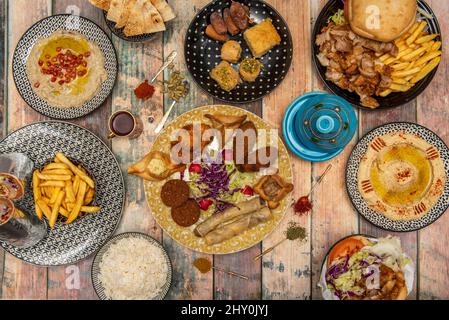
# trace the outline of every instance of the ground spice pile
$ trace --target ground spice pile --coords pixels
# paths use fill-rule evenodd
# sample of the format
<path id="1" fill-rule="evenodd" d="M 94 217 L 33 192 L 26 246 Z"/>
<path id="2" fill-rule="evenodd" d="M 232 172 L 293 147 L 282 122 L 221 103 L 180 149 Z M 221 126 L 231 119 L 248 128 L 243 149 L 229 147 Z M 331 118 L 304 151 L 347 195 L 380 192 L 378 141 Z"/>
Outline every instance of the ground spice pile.
<path id="1" fill-rule="evenodd" d="M 196 258 L 194 262 L 194 266 L 202 273 L 208 273 L 212 268 L 212 262 L 205 258 Z"/>

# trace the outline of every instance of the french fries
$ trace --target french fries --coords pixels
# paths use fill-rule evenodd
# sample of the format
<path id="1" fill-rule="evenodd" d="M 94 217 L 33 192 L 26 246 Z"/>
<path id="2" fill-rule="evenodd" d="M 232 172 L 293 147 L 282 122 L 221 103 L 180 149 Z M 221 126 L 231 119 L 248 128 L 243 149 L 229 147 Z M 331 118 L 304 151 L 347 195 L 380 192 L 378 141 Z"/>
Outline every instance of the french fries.
<path id="1" fill-rule="evenodd" d="M 58 221 L 59 216 L 66 220 L 66 224 L 72 223 L 81 215 L 98 213 L 102 208 L 91 204 L 95 198 L 95 184 L 93 180 L 81 165 L 76 166 L 63 153 L 57 153 L 52 163 L 46 165 L 40 170 L 34 170 L 32 180 L 32 187 L 37 217 L 42 220 L 44 216 L 48 220 L 49 226 L 53 229 Z"/>
<path id="2" fill-rule="evenodd" d="M 94 188 L 95 186 L 94 181 L 86 174 L 82 170 L 77 167 L 68 159 L 61 153 L 57 153 L 56 156 L 56 157 L 60 162 L 65 164 L 68 165 L 71 170 L 89 185 L 89 187 Z"/>
<path id="3" fill-rule="evenodd" d="M 398 56 L 393 56 L 388 53 L 380 56 L 378 60 L 391 67 L 393 71 L 391 75 L 392 81 L 390 87 L 379 94 L 380 96 L 385 97 L 394 92 L 406 92 L 436 68 L 441 60 L 441 41 L 438 41 L 439 34 L 430 34 L 426 31 L 427 21 L 417 21 L 406 34 L 395 40 L 395 43 L 399 50 Z"/>

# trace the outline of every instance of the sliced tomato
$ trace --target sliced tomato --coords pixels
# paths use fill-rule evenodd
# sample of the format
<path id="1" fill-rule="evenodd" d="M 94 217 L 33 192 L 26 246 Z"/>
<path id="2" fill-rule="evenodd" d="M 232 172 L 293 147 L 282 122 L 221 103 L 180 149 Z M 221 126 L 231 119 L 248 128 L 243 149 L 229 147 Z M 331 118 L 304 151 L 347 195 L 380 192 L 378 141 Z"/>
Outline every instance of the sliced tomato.
<path id="1" fill-rule="evenodd" d="M 358 251 L 365 246 L 365 244 L 361 239 L 359 236 L 354 236 L 343 240 L 335 245 L 329 254 L 328 261 L 328 265 L 329 265 L 334 261 L 340 258 L 345 257 L 349 255 L 350 256 Z"/>

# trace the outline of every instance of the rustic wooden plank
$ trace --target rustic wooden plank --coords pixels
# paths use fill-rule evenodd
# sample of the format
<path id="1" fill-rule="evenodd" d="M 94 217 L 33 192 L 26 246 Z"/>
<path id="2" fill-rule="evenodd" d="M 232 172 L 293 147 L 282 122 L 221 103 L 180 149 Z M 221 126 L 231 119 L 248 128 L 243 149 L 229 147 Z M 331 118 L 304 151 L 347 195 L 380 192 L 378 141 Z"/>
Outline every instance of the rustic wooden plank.
<path id="1" fill-rule="evenodd" d="M 7 73 L 4 71 L 7 70 L 7 55 L 6 48 L 7 44 L 6 40 L 7 20 L 7 1 L 1 1 L 0 4 L 0 61 L 3 61 L 0 65 L 0 82 L 1 86 L 0 95 L 0 139 L 4 137 L 4 132 L 6 132 L 6 125 L 4 117 L 4 113 L 6 109 L 6 93 Z M 3 278 L 4 260 L 5 254 L 3 250 L 0 253 L 0 300 L 2 296 L 2 286 Z"/>
<path id="2" fill-rule="evenodd" d="M 377 126 L 396 121 L 401 121 L 416 122 L 416 102 L 414 101 L 400 107 L 388 110 L 364 111 L 360 111 L 359 132 L 360 138 L 362 136 Z M 394 235 L 399 237 L 404 250 L 411 256 L 415 263 L 419 263 L 417 247 L 417 232 L 403 233 L 397 233 L 386 231 L 376 227 L 360 216 L 360 233 L 366 234 L 378 237 L 382 237 L 388 235 Z M 415 274 L 414 288 L 408 299 L 416 299 L 417 295 L 417 279 Z"/>
<path id="3" fill-rule="evenodd" d="M 47 16 L 51 13 L 51 3 L 46 0 L 37 0 L 32 2 L 24 0 L 8 1 L 8 31 L 9 36 L 8 41 L 8 59 L 9 63 L 8 68 L 8 105 L 5 115 L 8 125 L 7 131 L 10 132 L 19 128 L 24 125 L 44 118 L 31 109 L 21 98 L 17 91 L 13 81 L 11 68 L 12 54 L 17 43 L 24 32 L 35 22 Z M 47 272 L 46 268 L 36 267 L 25 263 L 8 254 L 5 256 L 4 269 L 4 274 L 2 294 L 2 298 L 9 299 L 45 299 L 47 295 Z M 27 12 L 26 16 L 23 12 Z"/>
<path id="4" fill-rule="evenodd" d="M 177 105 L 170 119 L 173 119 L 179 115 L 196 107 L 212 104 L 213 100 L 209 95 L 196 85 L 194 81 L 190 76 L 186 68 L 184 53 L 184 37 L 191 21 L 197 12 L 206 5 L 209 1 L 205 0 L 195 0 L 186 5 L 185 1 L 179 0 L 170 1 L 177 15 L 176 19 L 170 23 L 168 29 L 164 34 L 164 56 L 166 57 L 175 49 L 178 53 L 178 57 L 175 64 L 176 68 L 185 74 L 190 84 L 190 91 L 187 97 Z M 201 254 L 192 251 L 181 246 L 164 233 L 163 238 L 164 247 L 167 249 L 172 260 L 174 271 L 172 288 L 167 296 L 167 299 L 213 299 L 213 272 L 206 274 L 202 274 L 193 267 L 194 260 L 199 257 L 206 257 L 212 261 L 214 256 Z M 164 104 L 165 110 L 172 104 L 169 98 L 165 97 Z M 163 76 L 167 78 L 170 72 L 166 71 Z M 162 112 L 155 122 L 159 120 L 163 110 L 162 107 L 158 111 Z"/>
<path id="5" fill-rule="evenodd" d="M 294 52 L 292 67 L 282 84 L 264 100 L 264 117 L 274 128 L 278 128 L 280 136 L 282 133 L 282 118 L 285 110 L 292 100 L 303 93 L 311 90 L 312 69 L 310 63 L 303 63 L 311 60 L 310 33 L 310 1 L 293 2 L 278 0 L 267 1 L 278 10 L 287 22 L 293 38 Z M 287 242 L 263 258 L 262 265 L 262 299 L 310 299 L 311 268 L 310 261 L 310 236 L 309 241 L 300 248 L 296 242 Z M 291 154 L 291 158 L 293 173 L 293 181 L 295 188 L 292 198 L 296 199 L 302 195 L 307 194 L 310 188 L 311 166 L 310 162 L 306 162 Z M 310 235 L 310 216 L 299 217 L 295 216 L 292 210 L 288 209 L 286 216 L 279 227 L 263 242 L 263 249 L 270 247 L 284 237 L 284 232 L 289 221 L 296 221 L 306 228 Z"/>
<path id="6" fill-rule="evenodd" d="M 152 41 L 141 44 L 128 43 L 114 36 L 113 41 L 120 59 L 118 80 L 112 96 L 112 111 L 125 110 L 130 111 L 142 120 L 144 129 L 142 134 L 139 138 L 131 140 L 127 138 L 115 138 L 112 142 L 112 148 L 120 163 L 125 179 L 127 190 L 127 202 L 118 232 L 137 231 L 147 233 L 160 240 L 161 236 L 161 231 L 148 211 L 148 206 L 146 201 L 142 179 L 126 174 L 128 165 L 140 160 L 148 151 L 155 137 L 154 132 L 155 123 L 148 123 L 149 116 L 160 117 L 162 106 L 162 95 L 158 90 L 149 102 L 138 101 L 134 94 L 134 90 L 138 85 L 157 71 L 162 63 L 162 37 L 159 33 Z M 103 119 L 103 125 L 107 126 L 107 119 Z"/>
<path id="7" fill-rule="evenodd" d="M 48 269 L 48 299 L 96 299 L 97 297 L 93 289 L 90 274 L 91 264 L 93 258 L 91 257 L 73 265 L 58 267 L 52 267 Z M 69 13 L 85 17 L 93 21 L 102 27 L 109 34 L 111 34 L 104 21 L 102 11 L 92 6 L 88 1 L 80 0 L 71 0 L 59 1 L 53 0 L 53 14 Z M 108 99 L 102 106 L 87 116 L 71 121 L 92 131 L 99 136 L 103 138 L 107 136 L 107 120 L 110 114 L 111 108 L 111 99 Z"/>
<path id="8" fill-rule="evenodd" d="M 437 222 L 419 232 L 419 268 L 420 272 L 419 279 L 419 299 L 449 299 L 449 272 L 448 268 L 449 262 L 449 253 L 447 249 L 449 222 L 449 216 L 447 211 Z M 418 122 L 432 130 L 437 134 L 449 145 L 449 114 L 447 106 L 449 98 L 448 90 L 449 82 L 449 55 L 448 51 L 443 50 L 442 62 L 436 75 L 431 84 L 426 90 L 418 99 L 417 116 Z M 443 48 L 448 48 L 449 25 L 447 21 L 449 18 L 449 8 L 446 1 L 441 1 L 431 0 L 427 2 L 432 8 L 438 18 L 442 30 L 443 40 Z"/>
<path id="9" fill-rule="evenodd" d="M 312 259 L 312 272 L 311 281 L 312 299 L 322 299 L 321 289 L 316 285 L 319 281 L 322 263 L 330 247 L 338 240 L 350 234 L 358 232 L 358 217 L 346 193 L 345 180 L 345 171 L 347 159 L 357 139 L 357 133 L 353 140 L 340 155 L 330 161 L 313 165 L 313 177 L 316 178 L 324 171 L 328 164 L 332 164 L 332 170 L 329 172 L 324 181 L 315 191 L 312 196 L 314 204 L 313 211 L 311 215 L 312 227 L 311 235 L 312 247 L 311 251 Z M 311 1 L 312 29 L 320 12 L 326 1 Z M 314 69 L 313 85 L 315 91 L 326 91 L 324 84 L 319 78 L 314 66 L 310 66 Z"/>

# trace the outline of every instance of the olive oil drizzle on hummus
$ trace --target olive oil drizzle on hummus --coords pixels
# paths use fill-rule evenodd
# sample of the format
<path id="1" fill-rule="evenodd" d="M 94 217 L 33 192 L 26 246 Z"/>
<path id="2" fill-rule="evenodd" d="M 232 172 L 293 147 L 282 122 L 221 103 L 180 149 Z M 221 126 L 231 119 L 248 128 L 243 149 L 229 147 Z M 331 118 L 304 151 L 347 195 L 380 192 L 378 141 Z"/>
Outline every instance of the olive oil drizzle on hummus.
<path id="1" fill-rule="evenodd" d="M 370 174 L 373 187 L 375 191 L 384 202 L 392 206 L 401 207 L 418 203 L 426 194 L 432 180 L 432 169 L 431 165 L 427 159 L 425 152 L 409 144 L 399 144 L 393 146 L 380 154 L 377 160 L 373 162 Z"/>
<path id="2" fill-rule="evenodd" d="M 88 82 L 89 72 L 90 70 L 87 66 L 86 58 L 88 58 L 90 53 L 89 43 L 83 39 L 75 39 L 72 37 L 61 36 L 48 42 L 43 49 L 39 59 L 39 64 L 44 63 L 41 67 L 43 71 L 50 66 L 46 63 L 56 64 L 60 62 L 56 60 L 61 53 L 66 55 L 69 53 L 77 57 L 83 54 L 83 59 L 86 63 L 79 65 L 75 64 L 74 68 L 76 73 L 76 78 L 70 82 L 66 82 L 62 84 L 70 87 L 70 93 L 73 95 L 77 95 L 84 91 L 84 87 Z M 53 93 L 56 95 L 61 95 L 60 91 L 55 90 Z M 57 81 L 61 81 L 59 77 Z"/>

